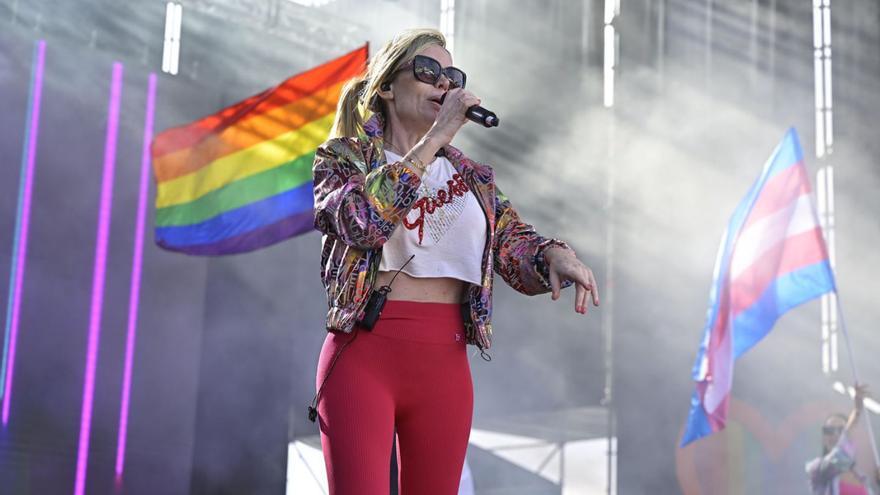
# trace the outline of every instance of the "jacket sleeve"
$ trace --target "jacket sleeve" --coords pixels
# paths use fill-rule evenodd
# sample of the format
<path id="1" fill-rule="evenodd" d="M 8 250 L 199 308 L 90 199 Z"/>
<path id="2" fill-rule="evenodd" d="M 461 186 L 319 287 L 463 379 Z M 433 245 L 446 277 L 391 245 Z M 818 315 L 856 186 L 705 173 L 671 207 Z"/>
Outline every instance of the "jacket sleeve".
<path id="1" fill-rule="evenodd" d="M 359 141 L 354 138 L 333 138 L 320 146 L 316 152 L 313 168 L 315 227 L 324 234 L 335 235 L 347 245 L 360 249 L 377 249 L 386 242 L 399 222 L 408 213 L 418 196 L 419 177 L 399 162 L 388 163 L 367 173 L 369 168 Z"/>
<path id="2" fill-rule="evenodd" d="M 548 248 L 556 246 L 571 250 L 566 243 L 558 239 L 546 238 L 538 234 L 531 225 L 523 222 L 507 197 L 496 186 L 495 211 L 495 219 L 494 269 L 514 289 L 526 295 L 535 295 L 551 291 L 548 267 L 544 260 L 544 253 Z M 562 284 L 563 288 L 572 285 L 569 280 Z"/>

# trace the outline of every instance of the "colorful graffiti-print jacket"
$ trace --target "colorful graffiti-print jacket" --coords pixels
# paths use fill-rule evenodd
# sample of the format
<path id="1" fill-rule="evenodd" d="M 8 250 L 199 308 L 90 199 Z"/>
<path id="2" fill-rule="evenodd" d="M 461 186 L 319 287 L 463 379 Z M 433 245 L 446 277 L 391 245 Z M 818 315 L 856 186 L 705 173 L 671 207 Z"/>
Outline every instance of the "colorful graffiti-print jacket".
<path id="1" fill-rule="evenodd" d="M 315 226 L 322 234 L 321 278 L 327 294 L 329 307 L 326 323 L 327 330 L 350 332 L 361 317 L 374 285 L 379 268 L 383 245 L 417 201 L 420 178 L 399 162 L 387 163 L 383 150 L 382 119 L 377 113 L 365 125 L 366 136 L 332 138 L 318 148 L 313 166 L 315 213 Z M 468 343 L 485 350 L 491 346 L 491 327 L 493 269 L 514 289 L 528 296 L 551 291 L 548 270 L 543 254 L 548 247 L 555 246 L 570 249 L 563 241 L 541 237 L 532 226 L 522 221 L 506 196 L 495 186 L 493 168 L 471 161 L 453 146 L 444 146 L 443 152 L 475 195 L 486 216 L 488 232 L 482 260 L 482 285 L 469 284 L 466 301 L 462 301 L 462 312 Z"/>

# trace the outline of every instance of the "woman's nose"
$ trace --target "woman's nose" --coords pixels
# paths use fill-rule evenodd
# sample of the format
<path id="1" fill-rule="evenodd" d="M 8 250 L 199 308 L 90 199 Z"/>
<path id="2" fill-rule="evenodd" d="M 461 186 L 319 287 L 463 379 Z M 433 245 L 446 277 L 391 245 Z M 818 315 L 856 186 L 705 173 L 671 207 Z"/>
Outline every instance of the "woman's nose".
<path id="1" fill-rule="evenodd" d="M 437 85 L 438 88 L 442 88 L 443 90 L 448 91 L 450 88 L 451 82 L 450 80 L 446 75 L 441 73 L 440 77 L 438 78 Z"/>

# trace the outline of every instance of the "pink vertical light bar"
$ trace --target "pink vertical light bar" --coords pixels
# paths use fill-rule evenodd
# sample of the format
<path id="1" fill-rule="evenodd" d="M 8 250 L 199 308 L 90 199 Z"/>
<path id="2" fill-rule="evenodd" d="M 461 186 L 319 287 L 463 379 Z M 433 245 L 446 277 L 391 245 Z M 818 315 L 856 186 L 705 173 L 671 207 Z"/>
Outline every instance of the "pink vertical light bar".
<path id="1" fill-rule="evenodd" d="M 26 137 L 26 149 L 21 181 L 19 211 L 13 256 L 13 271 L 7 321 L 8 325 L 4 345 L 4 352 L 2 422 L 4 427 L 8 424 L 20 315 L 21 299 L 26 260 L 33 182 L 43 82 L 46 44 L 44 40 L 40 40 L 37 44 L 35 52 L 35 60 L 30 99 L 29 120 Z"/>
<path id="2" fill-rule="evenodd" d="M 156 74 L 150 73 L 148 82 L 139 188 L 130 292 L 129 311 L 122 392 L 117 449 L 116 468 L 117 479 L 121 478 L 123 471 L 126 446 L 127 430 L 130 398 L 131 380 L 138 314 L 145 225 L 149 179 L 149 172 L 151 164 L 150 146 L 153 136 L 156 84 Z"/>
<path id="3" fill-rule="evenodd" d="M 75 488 L 75 495 L 84 495 L 94 395 L 94 388 L 101 324 L 109 232 L 111 216 L 112 195 L 122 86 L 123 66 L 118 62 L 113 64 L 111 88 L 109 103 L 101 192 L 96 240 L 96 248 L 93 278 L 88 341 L 77 464 Z"/>

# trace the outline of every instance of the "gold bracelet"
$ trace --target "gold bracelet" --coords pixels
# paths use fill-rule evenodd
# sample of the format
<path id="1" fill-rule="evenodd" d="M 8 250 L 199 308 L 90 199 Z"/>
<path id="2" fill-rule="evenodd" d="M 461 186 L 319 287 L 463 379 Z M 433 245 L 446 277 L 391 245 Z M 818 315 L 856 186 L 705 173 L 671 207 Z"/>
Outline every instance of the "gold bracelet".
<path id="1" fill-rule="evenodd" d="M 411 156 L 407 157 L 403 157 L 403 161 L 407 164 L 411 165 L 414 169 L 422 174 L 426 173 L 427 166 L 422 163 L 417 157 L 413 157 Z"/>

